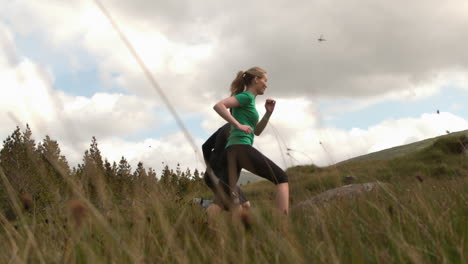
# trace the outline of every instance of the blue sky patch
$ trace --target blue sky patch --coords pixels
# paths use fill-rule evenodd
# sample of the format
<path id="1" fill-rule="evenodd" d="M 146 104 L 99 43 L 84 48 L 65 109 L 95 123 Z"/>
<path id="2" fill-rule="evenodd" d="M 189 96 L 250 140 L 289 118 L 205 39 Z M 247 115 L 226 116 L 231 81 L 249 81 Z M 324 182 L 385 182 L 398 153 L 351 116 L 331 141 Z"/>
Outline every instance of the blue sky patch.
<path id="1" fill-rule="evenodd" d="M 405 118 L 417 118 L 426 113 L 436 113 L 438 109 L 441 112 L 449 112 L 465 119 L 468 115 L 468 108 L 465 103 L 468 102 L 468 93 L 464 90 L 460 88 L 450 87 L 445 87 L 438 93 L 428 98 L 422 99 L 418 101 L 389 101 L 377 104 L 357 111 L 353 111 L 339 114 L 335 114 L 333 119 L 329 120 L 322 120 L 322 126 L 333 127 L 346 130 L 357 128 L 366 129 L 371 126 L 375 125 L 385 120 Z M 320 104 L 321 111 L 325 111 L 329 107 L 342 104 L 347 104 L 352 105 L 358 102 L 351 100 L 342 101 Z"/>

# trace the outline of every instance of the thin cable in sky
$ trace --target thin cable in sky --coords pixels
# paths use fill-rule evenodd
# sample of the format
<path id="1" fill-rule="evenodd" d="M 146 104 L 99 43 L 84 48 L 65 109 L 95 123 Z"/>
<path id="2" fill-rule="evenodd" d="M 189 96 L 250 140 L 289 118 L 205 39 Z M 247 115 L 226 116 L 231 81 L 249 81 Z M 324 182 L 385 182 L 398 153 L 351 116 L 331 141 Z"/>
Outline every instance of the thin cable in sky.
<path id="1" fill-rule="evenodd" d="M 284 152 L 281 146 L 280 138 L 282 139 L 280 134 L 279 133 L 273 125 L 271 121 L 270 120 L 269 124 L 272 129 L 274 135 L 277 142 L 278 146 L 281 156 L 282 159 L 285 166 L 288 167 L 288 165 L 284 156 Z M 284 141 L 282 142 L 285 148 L 287 149 Z"/>
<path id="2" fill-rule="evenodd" d="M 94 1 L 101 11 L 107 18 L 116 32 L 118 33 L 121 39 L 125 44 L 128 49 L 133 56 L 141 67 L 152 86 L 163 100 L 169 110 L 176 121 L 178 125 L 191 145 L 195 152 L 199 160 L 203 160 L 203 159 L 193 138 L 181 119 L 173 106 L 169 100 L 166 96 L 154 77 L 138 54 L 135 49 L 126 36 L 125 36 L 111 16 L 99 0 L 94 0 Z"/>

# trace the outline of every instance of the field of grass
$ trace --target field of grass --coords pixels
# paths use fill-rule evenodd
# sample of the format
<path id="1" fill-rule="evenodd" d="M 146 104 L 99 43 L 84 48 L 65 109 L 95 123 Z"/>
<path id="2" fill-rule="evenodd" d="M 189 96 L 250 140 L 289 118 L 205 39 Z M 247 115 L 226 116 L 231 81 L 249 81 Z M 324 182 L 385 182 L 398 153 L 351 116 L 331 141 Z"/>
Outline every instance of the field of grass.
<path id="1" fill-rule="evenodd" d="M 293 209 L 288 217 L 277 214 L 274 208 L 274 185 L 264 181 L 253 183 L 243 187 L 252 204 L 250 212 L 252 222 L 251 227 L 247 228 L 227 213 L 222 214 L 214 228 L 208 228 L 206 214 L 200 206 L 192 203 L 192 197 L 209 197 L 209 191 L 205 189 L 189 191 L 180 199 L 174 199 L 171 193 L 157 186 L 136 191 L 134 197 L 125 203 L 115 204 L 107 211 L 100 210 L 87 200 L 79 188 L 74 188 L 72 180 L 67 182 L 74 191 L 76 199 L 50 208 L 40 213 L 24 210 L 25 202 L 8 185 L 6 177 L 0 174 L 18 218 L 12 221 L 0 214 L 0 263 L 363 263 L 467 263 L 468 238 L 468 156 L 459 141 L 459 136 L 445 136 L 424 148 L 386 160 L 358 160 L 321 168 L 312 165 L 292 167 L 287 170 L 290 181 L 291 207 L 324 191 L 344 185 L 344 176 L 351 176 L 359 183 L 380 181 L 385 184 L 379 189 L 359 195 L 341 198 L 299 209 Z"/>

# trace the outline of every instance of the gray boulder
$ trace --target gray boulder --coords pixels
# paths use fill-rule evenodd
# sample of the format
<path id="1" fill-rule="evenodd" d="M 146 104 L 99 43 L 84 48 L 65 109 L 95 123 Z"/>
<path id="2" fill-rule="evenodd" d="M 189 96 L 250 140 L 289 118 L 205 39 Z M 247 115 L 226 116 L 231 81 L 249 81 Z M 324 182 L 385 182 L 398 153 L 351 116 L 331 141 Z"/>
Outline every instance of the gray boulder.
<path id="1" fill-rule="evenodd" d="M 328 190 L 299 203 L 292 208 L 294 210 L 300 209 L 304 209 L 311 206 L 318 205 L 322 203 L 341 198 L 346 198 L 363 193 L 369 192 L 381 188 L 386 184 L 379 182 L 371 182 L 369 183 L 355 184 L 351 184 Z"/>

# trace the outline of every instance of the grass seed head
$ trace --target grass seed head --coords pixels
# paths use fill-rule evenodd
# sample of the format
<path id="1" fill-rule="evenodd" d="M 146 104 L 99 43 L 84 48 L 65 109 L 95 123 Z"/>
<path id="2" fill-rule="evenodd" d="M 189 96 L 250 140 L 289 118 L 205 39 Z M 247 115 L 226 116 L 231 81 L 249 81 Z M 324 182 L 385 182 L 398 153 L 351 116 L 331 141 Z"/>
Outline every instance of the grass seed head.
<path id="1" fill-rule="evenodd" d="M 33 206 L 33 202 L 32 198 L 30 194 L 23 194 L 22 196 L 21 194 L 21 199 L 23 206 L 24 210 L 29 211 L 31 210 Z"/>
<path id="2" fill-rule="evenodd" d="M 84 204 L 79 200 L 69 200 L 68 203 L 67 207 L 68 207 L 69 214 L 74 223 L 79 227 L 83 222 L 87 216 L 88 214 L 88 210 Z"/>

